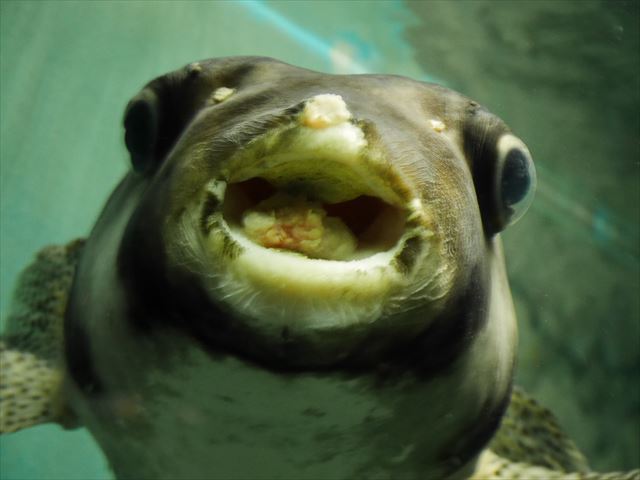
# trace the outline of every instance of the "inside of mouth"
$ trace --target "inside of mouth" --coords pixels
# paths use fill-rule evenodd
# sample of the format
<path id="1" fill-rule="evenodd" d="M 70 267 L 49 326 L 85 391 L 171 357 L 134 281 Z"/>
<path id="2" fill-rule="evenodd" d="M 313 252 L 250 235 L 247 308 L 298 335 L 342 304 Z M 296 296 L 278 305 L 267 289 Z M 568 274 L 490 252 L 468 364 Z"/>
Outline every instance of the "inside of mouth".
<path id="1" fill-rule="evenodd" d="M 223 212 L 224 219 L 234 232 L 240 233 L 262 247 L 295 252 L 311 258 L 345 261 L 363 258 L 392 248 L 401 238 L 405 228 L 405 216 L 402 210 L 375 196 L 366 194 L 355 195 L 352 199 L 333 203 L 309 196 L 304 193 L 308 189 L 300 188 L 300 184 L 277 187 L 262 177 L 254 177 L 247 180 L 228 184 L 225 194 Z"/>

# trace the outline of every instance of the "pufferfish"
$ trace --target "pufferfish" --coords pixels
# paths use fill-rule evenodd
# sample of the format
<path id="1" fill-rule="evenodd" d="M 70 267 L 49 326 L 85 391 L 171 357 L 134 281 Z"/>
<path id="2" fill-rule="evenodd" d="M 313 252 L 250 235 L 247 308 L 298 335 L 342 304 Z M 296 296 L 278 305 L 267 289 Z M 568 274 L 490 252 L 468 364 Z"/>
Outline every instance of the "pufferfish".
<path id="1" fill-rule="evenodd" d="M 516 321 L 498 234 L 522 215 L 532 200 L 536 179 L 530 152 L 502 121 L 475 102 L 446 88 L 397 76 L 323 74 L 260 57 L 230 57 L 194 63 L 149 82 L 129 103 L 124 114 L 125 140 L 133 168 L 115 189 L 87 239 L 44 249 L 21 276 L 1 348 L 0 432 L 7 433 L 45 422 L 89 429 L 118 479 L 160 478 L 175 479 L 331 479 L 638 478 L 638 472 L 602 475 L 590 472 L 586 461 L 549 412 L 512 385 L 517 345 Z"/>

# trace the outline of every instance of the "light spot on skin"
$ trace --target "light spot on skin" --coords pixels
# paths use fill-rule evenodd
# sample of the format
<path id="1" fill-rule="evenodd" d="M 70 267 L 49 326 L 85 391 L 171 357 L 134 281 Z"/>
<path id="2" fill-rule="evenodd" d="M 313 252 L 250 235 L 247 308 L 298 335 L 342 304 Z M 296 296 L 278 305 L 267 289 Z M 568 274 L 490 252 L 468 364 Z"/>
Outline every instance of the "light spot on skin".
<path id="1" fill-rule="evenodd" d="M 210 104 L 217 104 L 222 102 L 226 100 L 235 93 L 235 89 L 230 88 L 226 87 L 220 87 L 214 91 L 210 98 Z"/>
<path id="2" fill-rule="evenodd" d="M 430 119 L 430 124 L 434 131 L 438 132 L 436 133 L 440 133 L 442 132 L 446 129 L 446 125 L 441 121 L 437 119 Z"/>
<path id="3" fill-rule="evenodd" d="M 223 201 L 225 193 L 227 186 L 226 182 L 219 180 L 214 179 L 207 184 L 205 188 L 207 192 L 213 195 L 221 202 Z"/>
<path id="4" fill-rule="evenodd" d="M 200 425 L 207 420 L 206 419 L 203 414 L 201 410 L 193 407 L 186 406 L 179 409 L 176 413 L 176 417 L 183 422 L 186 427 Z"/>
<path id="5" fill-rule="evenodd" d="M 352 118 L 351 114 L 348 110 L 344 101 L 340 95 L 332 94 L 322 94 L 314 97 L 306 102 L 305 107 L 300 118 L 301 123 L 305 126 L 316 129 L 322 129 L 346 122 Z"/>
<path id="6" fill-rule="evenodd" d="M 195 63 L 191 63 L 188 67 L 188 70 L 189 74 L 197 74 L 201 72 L 202 70 L 202 66 L 197 62 L 193 62 Z"/>
<path id="7" fill-rule="evenodd" d="M 425 214 L 424 209 L 422 203 L 419 198 L 413 198 L 409 203 L 409 214 L 407 218 L 408 221 L 412 221 L 419 220 L 423 218 Z"/>
<path id="8" fill-rule="evenodd" d="M 107 398 L 108 406 L 115 421 L 121 422 L 131 420 L 139 416 L 143 413 L 143 409 L 141 399 L 139 395 L 117 394 Z"/>
<path id="9" fill-rule="evenodd" d="M 398 454 L 390 459 L 391 462 L 397 464 L 404 462 L 414 450 L 416 445 L 412 444 L 408 444 L 410 445 L 405 445 Z"/>

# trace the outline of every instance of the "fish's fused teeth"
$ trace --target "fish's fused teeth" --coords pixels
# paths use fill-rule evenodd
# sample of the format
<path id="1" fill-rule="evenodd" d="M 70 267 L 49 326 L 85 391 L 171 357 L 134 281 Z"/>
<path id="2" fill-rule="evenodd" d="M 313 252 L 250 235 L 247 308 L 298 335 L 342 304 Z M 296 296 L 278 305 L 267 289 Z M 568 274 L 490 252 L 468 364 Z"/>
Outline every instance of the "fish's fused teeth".
<path id="1" fill-rule="evenodd" d="M 440 133 L 442 132 L 446 129 L 446 125 L 441 121 L 437 119 L 430 119 L 430 124 L 434 131 L 438 132 L 436 133 Z"/>
<path id="2" fill-rule="evenodd" d="M 222 102 L 229 98 L 229 97 L 235 93 L 235 89 L 230 88 L 226 87 L 220 87 L 214 91 L 210 98 L 209 102 L 212 104 L 217 104 Z"/>
<path id="3" fill-rule="evenodd" d="M 300 117 L 300 122 L 305 126 L 316 129 L 322 129 L 343 123 L 351 119 L 352 115 L 347 108 L 346 104 L 340 95 L 334 94 L 319 94 L 307 101 Z"/>

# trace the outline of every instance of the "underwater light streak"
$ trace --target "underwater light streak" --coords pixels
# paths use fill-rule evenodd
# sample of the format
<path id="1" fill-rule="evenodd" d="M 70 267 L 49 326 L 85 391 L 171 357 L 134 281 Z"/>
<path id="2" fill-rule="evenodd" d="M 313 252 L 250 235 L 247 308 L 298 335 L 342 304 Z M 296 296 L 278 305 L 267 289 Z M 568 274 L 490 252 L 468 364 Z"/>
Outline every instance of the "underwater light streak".
<path id="1" fill-rule="evenodd" d="M 239 5 L 245 6 L 258 16 L 270 22 L 275 27 L 299 43 L 332 63 L 339 61 L 344 65 L 348 65 L 350 69 L 353 73 L 369 73 L 370 71 L 364 66 L 343 53 L 336 50 L 329 42 L 307 30 L 276 11 L 261 0 L 247 0 L 239 3 Z"/>
<path id="2" fill-rule="evenodd" d="M 236 3 L 240 6 L 246 7 L 249 10 L 256 16 L 264 20 L 271 22 L 271 25 L 297 42 L 315 53 L 334 66 L 348 67 L 349 73 L 355 74 L 372 73 L 372 70 L 361 63 L 355 60 L 349 55 L 341 51 L 326 40 L 301 26 L 275 10 L 275 9 L 267 5 L 264 0 L 246 0 Z M 425 82 L 435 83 L 446 86 L 446 82 L 431 75 L 423 73 L 419 79 Z"/>
<path id="3" fill-rule="evenodd" d="M 592 210 L 577 202 L 570 196 L 563 193 L 561 189 L 540 181 L 536 193 L 542 202 L 534 202 L 534 208 L 548 218 L 560 223 L 566 228 L 566 218 L 572 219 L 576 222 L 579 229 L 588 233 L 591 241 L 601 250 L 627 268 L 638 268 L 640 261 L 637 252 L 637 236 L 623 229 L 619 223 L 609 220 L 606 208 L 597 208 Z M 565 214 L 565 218 L 560 218 L 552 213 L 559 210 Z M 545 207 L 544 201 L 549 202 Z"/>

